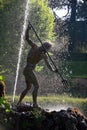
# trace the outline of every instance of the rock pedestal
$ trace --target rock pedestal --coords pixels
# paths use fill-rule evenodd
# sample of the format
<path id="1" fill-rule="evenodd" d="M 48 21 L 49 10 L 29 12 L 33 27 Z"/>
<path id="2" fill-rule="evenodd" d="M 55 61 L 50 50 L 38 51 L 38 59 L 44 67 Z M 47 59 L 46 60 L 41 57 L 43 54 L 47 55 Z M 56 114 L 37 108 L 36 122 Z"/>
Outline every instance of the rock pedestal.
<path id="1" fill-rule="evenodd" d="M 63 109 L 59 111 L 52 111 L 50 112 L 39 107 L 37 108 L 35 108 L 30 105 L 20 105 L 20 106 L 13 108 L 11 112 L 6 114 L 4 123 L 6 127 L 6 130 L 87 130 L 87 118 L 82 114 L 78 108 L 69 108 L 66 110 Z"/>

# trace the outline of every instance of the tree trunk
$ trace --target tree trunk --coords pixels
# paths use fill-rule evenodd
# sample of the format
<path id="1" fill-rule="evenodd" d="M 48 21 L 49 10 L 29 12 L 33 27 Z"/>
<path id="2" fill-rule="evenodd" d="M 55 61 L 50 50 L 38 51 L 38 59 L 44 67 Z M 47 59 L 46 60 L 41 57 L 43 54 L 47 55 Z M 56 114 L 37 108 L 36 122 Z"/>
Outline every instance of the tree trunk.
<path id="1" fill-rule="evenodd" d="M 76 12 L 77 0 L 72 0 L 70 1 L 71 9 L 71 15 L 70 19 L 69 30 L 70 40 L 69 51 L 70 53 L 74 51 L 75 45 L 75 26 L 76 16 Z"/>

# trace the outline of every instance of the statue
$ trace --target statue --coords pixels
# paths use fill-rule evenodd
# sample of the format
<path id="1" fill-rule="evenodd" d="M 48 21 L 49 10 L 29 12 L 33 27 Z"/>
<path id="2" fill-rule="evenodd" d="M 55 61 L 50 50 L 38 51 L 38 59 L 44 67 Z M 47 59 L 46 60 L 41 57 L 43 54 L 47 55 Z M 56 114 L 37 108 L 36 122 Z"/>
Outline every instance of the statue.
<path id="1" fill-rule="evenodd" d="M 25 96 L 32 86 L 33 84 L 34 88 L 34 89 L 32 93 L 33 102 L 33 106 L 36 107 L 38 106 L 37 101 L 37 97 L 39 85 L 37 79 L 35 75 L 34 69 L 35 69 L 37 63 L 39 63 L 39 61 L 44 60 L 47 66 L 51 71 L 56 72 L 55 68 L 54 70 L 53 68 L 50 63 L 49 63 L 47 54 L 45 53 L 51 48 L 51 44 L 47 42 L 44 42 L 40 47 L 36 45 L 33 41 L 29 39 L 29 28 L 30 30 L 29 24 L 28 26 L 25 33 L 25 39 L 31 47 L 31 49 L 29 51 L 27 58 L 27 63 L 24 69 L 23 73 L 25 77 L 26 87 L 22 93 L 18 102 L 18 106 L 19 105 Z"/>

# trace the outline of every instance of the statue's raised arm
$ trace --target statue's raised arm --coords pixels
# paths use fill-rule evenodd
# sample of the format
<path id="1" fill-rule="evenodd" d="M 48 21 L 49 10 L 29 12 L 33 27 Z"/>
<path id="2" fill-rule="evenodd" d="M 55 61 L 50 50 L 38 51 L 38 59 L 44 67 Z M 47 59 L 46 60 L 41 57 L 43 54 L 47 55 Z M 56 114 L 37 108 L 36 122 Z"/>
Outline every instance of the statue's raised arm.
<path id="1" fill-rule="evenodd" d="M 25 32 L 25 39 L 31 47 L 33 47 L 38 46 L 33 42 L 31 42 L 33 41 L 29 39 L 29 31 L 30 29 L 29 24 Z"/>

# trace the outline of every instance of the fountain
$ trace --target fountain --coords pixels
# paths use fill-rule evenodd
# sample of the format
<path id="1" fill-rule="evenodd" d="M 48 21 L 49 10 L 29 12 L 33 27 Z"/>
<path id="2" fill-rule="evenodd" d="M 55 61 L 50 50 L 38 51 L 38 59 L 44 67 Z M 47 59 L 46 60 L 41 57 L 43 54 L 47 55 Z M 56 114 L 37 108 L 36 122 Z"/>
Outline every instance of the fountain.
<path id="1" fill-rule="evenodd" d="M 16 72 L 16 76 L 15 81 L 13 95 L 13 103 L 14 101 L 16 90 L 17 83 L 19 71 L 20 68 L 21 58 L 24 47 L 25 42 L 24 41 L 25 32 L 27 24 L 28 17 L 29 11 L 29 2 L 30 1 L 26 0 L 26 6 L 24 16 L 23 29 L 21 35 L 20 48 L 18 56 L 18 60 Z"/>
<path id="2" fill-rule="evenodd" d="M 6 130 L 37 130 L 35 129 L 42 130 L 77 130 L 87 130 L 87 118 L 76 108 L 65 108 L 68 106 L 56 105 L 54 111 L 54 107 L 50 108 L 49 107 L 50 111 L 42 109 L 43 108 L 38 107 L 34 107 L 31 105 L 27 103 L 12 108 L 10 108 L 9 112 L 4 110 L 6 109 L 4 107 L 4 109 L 0 107 L 0 124 L 3 123 L 1 124 L 5 127 L 6 125 Z M 27 0 L 26 2 L 26 6 L 24 16 L 23 30 L 22 31 L 20 44 L 20 48 L 18 56 L 18 61 L 17 65 L 16 74 L 15 82 L 13 94 L 13 102 L 14 102 L 16 90 L 18 78 L 20 66 L 22 54 L 24 47 L 25 41 L 24 43 L 25 32 L 27 24 L 29 8 L 28 2 L 30 2 Z M 2 129 L 0 126 L 0 130 Z M 60 76 L 61 78 L 61 75 Z"/>

